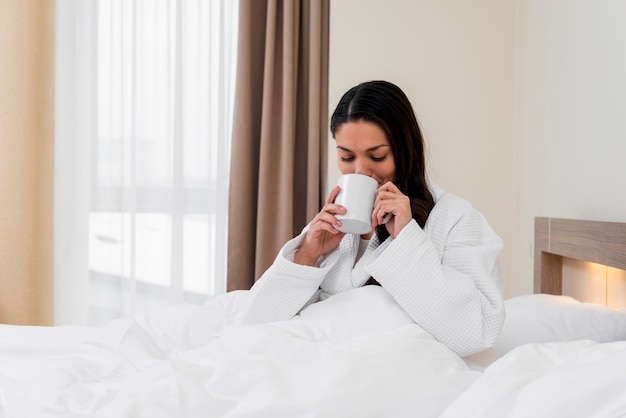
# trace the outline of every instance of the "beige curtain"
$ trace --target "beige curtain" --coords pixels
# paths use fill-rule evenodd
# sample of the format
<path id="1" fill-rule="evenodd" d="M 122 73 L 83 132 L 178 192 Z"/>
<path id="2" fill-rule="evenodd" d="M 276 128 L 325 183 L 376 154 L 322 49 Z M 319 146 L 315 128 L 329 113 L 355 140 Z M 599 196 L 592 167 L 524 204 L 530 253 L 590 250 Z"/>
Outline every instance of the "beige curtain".
<path id="1" fill-rule="evenodd" d="M 228 276 L 227 290 L 248 289 L 271 264 L 282 245 L 298 233 L 305 224 L 318 212 L 325 197 L 325 170 L 328 124 L 327 92 L 328 88 L 328 46 L 329 0 L 240 0 L 238 68 L 236 84 L 229 205 Z"/>
<path id="2" fill-rule="evenodd" d="M 53 212 L 54 158 L 54 78 L 55 2 L 48 0 L 16 0 L 12 1 L 0 1 L 0 138 L 0 267 L 0 323 L 31 325 L 49 325 L 53 323 Z"/>

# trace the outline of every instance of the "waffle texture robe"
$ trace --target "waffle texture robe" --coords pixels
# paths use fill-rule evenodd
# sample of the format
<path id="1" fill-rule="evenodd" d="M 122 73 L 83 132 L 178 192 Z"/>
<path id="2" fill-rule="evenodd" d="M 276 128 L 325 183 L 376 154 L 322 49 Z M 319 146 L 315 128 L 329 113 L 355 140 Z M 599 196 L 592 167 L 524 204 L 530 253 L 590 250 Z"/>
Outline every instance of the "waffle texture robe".
<path id="1" fill-rule="evenodd" d="M 497 337 L 504 323 L 504 308 L 498 266 L 498 259 L 504 243 L 488 224 L 484 217 L 465 200 L 447 192 L 433 184 L 431 188 L 436 202 L 423 229 L 413 220 L 405 226 L 396 238 L 389 237 L 381 244 L 374 233 L 362 257 L 355 264 L 360 240 L 358 235 L 346 234 L 337 249 L 325 256 L 315 267 L 299 265 L 293 262 L 293 255 L 304 239 L 307 229 L 283 246 L 273 264 L 254 285 L 250 291 L 250 305 L 242 320 L 243 324 L 263 323 L 290 319 L 308 304 L 346 290 L 361 286 L 372 276 L 421 327 L 460 356 L 469 355 L 490 347 Z"/>

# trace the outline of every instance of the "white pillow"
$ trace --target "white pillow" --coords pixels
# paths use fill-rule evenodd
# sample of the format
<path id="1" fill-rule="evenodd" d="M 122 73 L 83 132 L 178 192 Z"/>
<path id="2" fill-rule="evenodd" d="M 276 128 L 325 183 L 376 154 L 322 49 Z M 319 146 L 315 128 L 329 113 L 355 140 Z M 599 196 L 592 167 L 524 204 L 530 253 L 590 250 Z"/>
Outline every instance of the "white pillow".
<path id="1" fill-rule="evenodd" d="M 571 297 L 558 295 L 542 294 L 533 294 L 515 297 L 505 301 L 506 317 L 502 332 L 493 347 L 496 353 L 500 356 L 521 345 L 529 343 L 539 343 L 587 339 L 599 342 L 608 342 L 620 340 L 626 340 L 626 312 L 591 303 L 582 303 Z"/>

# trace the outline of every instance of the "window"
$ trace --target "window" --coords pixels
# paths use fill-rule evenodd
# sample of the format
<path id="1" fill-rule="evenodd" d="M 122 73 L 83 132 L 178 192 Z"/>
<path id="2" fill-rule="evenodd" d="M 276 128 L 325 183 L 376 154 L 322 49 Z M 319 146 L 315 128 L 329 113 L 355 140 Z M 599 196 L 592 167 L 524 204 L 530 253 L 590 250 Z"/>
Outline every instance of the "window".
<path id="1" fill-rule="evenodd" d="M 98 325 L 116 317 L 132 314 L 158 305 L 185 301 L 199 303 L 225 290 L 229 151 L 234 84 L 237 14 L 236 2 L 227 0 L 100 0 L 89 5 L 64 0 L 59 3 L 59 16 L 75 20 L 75 54 L 59 52 L 75 77 L 62 74 L 60 84 L 70 88 L 58 94 L 75 112 L 61 111 L 65 130 L 57 130 L 57 135 L 75 142 L 88 141 L 89 145 L 79 145 L 83 153 L 74 153 L 73 175 L 85 177 L 77 196 L 56 193 L 59 199 L 76 198 L 87 211 L 77 219 L 86 224 L 75 243 L 86 245 L 87 284 L 83 293 L 87 306 L 81 308 L 89 324 Z M 71 201 L 63 201 L 61 207 L 72 206 Z M 60 173 L 59 182 L 70 175 Z M 59 158 L 72 162 L 65 154 Z"/>

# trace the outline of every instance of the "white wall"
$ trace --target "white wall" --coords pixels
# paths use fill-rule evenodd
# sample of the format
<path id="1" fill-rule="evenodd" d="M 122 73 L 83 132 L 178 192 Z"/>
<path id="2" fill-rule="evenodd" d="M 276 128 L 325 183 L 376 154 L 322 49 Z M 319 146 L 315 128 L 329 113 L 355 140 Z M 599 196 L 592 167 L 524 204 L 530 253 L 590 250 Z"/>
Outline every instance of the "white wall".
<path id="1" fill-rule="evenodd" d="M 532 228 L 534 216 L 543 216 L 625 222 L 626 218 L 626 27 L 626 2 L 609 0 L 519 0 L 517 8 L 517 88 L 515 130 L 515 182 L 514 267 L 519 274 L 511 289 L 515 294 L 532 292 L 532 284 L 526 280 L 532 270 L 532 261 L 525 250 L 533 240 Z"/>
<path id="2" fill-rule="evenodd" d="M 373 79 L 385 79 L 399 85 L 409 96 L 426 136 L 428 151 L 428 170 L 432 179 L 447 190 L 470 200 L 487 218 L 506 243 L 502 263 L 506 278 L 505 289 L 511 288 L 509 281 L 513 279 L 511 256 L 513 202 L 512 139 L 513 113 L 515 6 L 513 0 L 438 1 L 434 0 L 332 0 L 331 4 L 329 106 L 331 113 L 342 94 L 349 88 L 360 82 Z M 329 184 L 334 185 L 338 172 L 335 159 L 334 143 L 331 139 L 329 162 Z"/>

